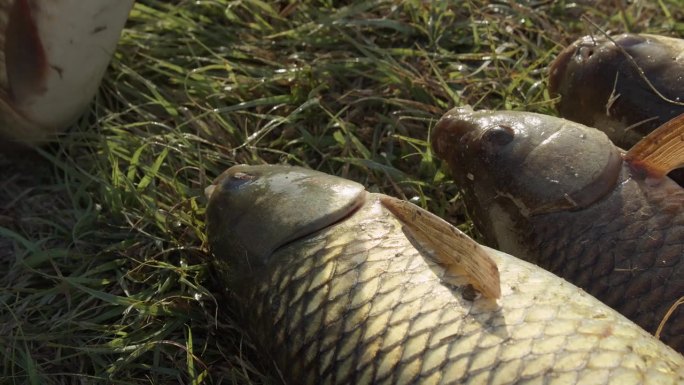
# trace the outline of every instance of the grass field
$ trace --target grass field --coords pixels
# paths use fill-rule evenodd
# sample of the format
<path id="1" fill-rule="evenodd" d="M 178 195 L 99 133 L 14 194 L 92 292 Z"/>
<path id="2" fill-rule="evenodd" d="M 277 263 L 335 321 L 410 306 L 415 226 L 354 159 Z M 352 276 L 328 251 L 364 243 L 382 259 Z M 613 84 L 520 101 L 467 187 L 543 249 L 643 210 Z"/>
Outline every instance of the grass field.
<path id="1" fill-rule="evenodd" d="M 412 200 L 470 231 L 457 190 L 429 149 L 428 134 L 438 118 L 451 106 L 469 104 L 477 108 L 526 110 L 554 114 L 553 101 L 546 89 L 546 68 L 563 46 L 586 33 L 649 32 L 684 37 L 684 12 L 679 0 L 639 1 L 536 1 L 504 2 L 456 1 L 251 1 L 137 1 L 100 91 L 89 112 L 57 142 L 40 150 L 38 155 L 0 158 L 0 365 L 0 384 L 258 384 L 274 382 L 263 359 L 234 319 L 235 311 L 224 306 L 222 283 L 212 280 L 204 228 L 204 189 L 219 172 L 236 163 L 285 163 L 304 166 L 357 180 L 372 190 Z"/>

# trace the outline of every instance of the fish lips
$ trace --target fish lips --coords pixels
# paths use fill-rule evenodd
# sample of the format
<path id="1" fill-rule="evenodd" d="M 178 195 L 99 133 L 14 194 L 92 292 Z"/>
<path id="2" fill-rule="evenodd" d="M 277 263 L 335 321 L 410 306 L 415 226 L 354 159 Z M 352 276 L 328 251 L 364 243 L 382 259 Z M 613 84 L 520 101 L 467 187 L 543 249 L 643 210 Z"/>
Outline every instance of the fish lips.
<path id="1" fill-rule="evenodd" d="M 456 107 L 450 110 L 440 118 L 433 130 L 431 137 L 431 141 L 433 149 L 438 157 L 447 161 L 451 166 L 453 162 L 457 162 L 461 159 L 462 148 L 467 147 L 467 143 L 476 132 L 476 127 L 461 118 L 471 115 L 474 110 L 469 106 Z M 460 167 L 453 167 L 459 170 Z"/>
<path id="2" fill-rule="evenodd" d="M 555 105 L 562 115 L 586 124 L 592 123 L 581 116 L 574 117 L 571 110 L 567 111 L 566 105 L 574 103 L 588 103 L 603 102 L 608 97 L 601 92 L 600 97 L 591 96 L 597 92 L 592 85 L 597 83 L 594 79 L 608 74 L 612 69 L 604 64 L 611 53 L 602 48 L 608 40 L 604 38 L 596 38 L 592 36 L 584 36 L 573 43 L 562 51 L 552 63 L 549 68 L 549 93 L 553 96 L 560 96 Z"/>
<path id="3" fill-rule="evenodd" d="M 447 161 L 454 177 L 461 184 L 466 184 L 472 182 L 474 178 L 473 174 L 483 175 L 474 168 L 472 158 L 482 153 L 483 148 L 504 146 L 512 140 L 515 134 L 513 128 L 503 122 L 498 122 L 496 118 L 484 124 L 490 129 L 484 129 L 482 122 L 478 120 L 478 113 L 469 106 L 460 106 L 450 110 L 439 120 L 433 131 L 431 140 L 433 148 L 438 157 Z M 492 162 L 491 158 L 479 158 L 486 163 Z"/>

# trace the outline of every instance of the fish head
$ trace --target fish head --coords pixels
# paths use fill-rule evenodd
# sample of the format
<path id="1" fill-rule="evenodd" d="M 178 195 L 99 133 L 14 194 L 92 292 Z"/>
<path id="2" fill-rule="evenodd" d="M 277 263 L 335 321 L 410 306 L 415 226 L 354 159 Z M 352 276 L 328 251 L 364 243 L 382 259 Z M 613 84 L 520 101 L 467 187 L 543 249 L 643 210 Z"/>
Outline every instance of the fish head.
<path id="1" fill-rule="evenodd" d="M 332 225 L 355 212 L 367 200 L 367 193 L 361 184 L 348 180 L 305 168 L 280 165 L 236 165 L 223 172 L 205 191 L 209 201 L 207 209 L 207 234 L 212 251 L 219 261 L 227 263 L 233 267 L 250 269 L 265 265 L 272 253 L 280 247 Z"/>
<path id="2" fill-rule="evenodd" d="M 592 124 L 599 119 L 596 115 L 605 115 L 608 101 L 612 93 L 617 71 L 622 61 L 623 56 L 618 47 L 605 37 L 589 35 L 578 39 L 560 53 L 550 66 L 549 77 L 549 92 L 553 95 L 557 95 L 561 97 L 557 105 L 560 115 L 571 120 L 587 124 Z M 627 34 L 616 37 L 617 41 L 627 45 L 639 44 L 640 36 Z"/>
<path id="3" fill-rule="evenodd" d="M 523 217 L 560 211 L 581 209 L 599 200 L 614 188 L 622 167 L 622 153 L 602 132 L 564 119 L 534 113 L 510 111 L 474 111 L 468 107 L 457 107 L 446 113 L 438 122 L 433 133 L 432 142 L 436 154 L 448 163 L 455 180 L 483 210 L 488 210 L 489 206 L 503 203 L 515 209 Z"/>
<path id="4" fill-rule="evenodd" d="M 562 117 L 603 130 L 620 146 L 628 149 L 643 136 L 666 121 L 680 114 L 683 108 L 667 101 L 663 96 L 679 101 L 684 85 L 682 73 L 684 66 L 684 40 L 645 34 L 623 34 L 614 36 L 583 36 L 561 52 L 549 68 L 549 92 L 558 96 L 557 109 Z M 661 95 L 654 93 L 653 88 L 657 88 Z M 643 79 L 649 79 L 651 86 Z"/>

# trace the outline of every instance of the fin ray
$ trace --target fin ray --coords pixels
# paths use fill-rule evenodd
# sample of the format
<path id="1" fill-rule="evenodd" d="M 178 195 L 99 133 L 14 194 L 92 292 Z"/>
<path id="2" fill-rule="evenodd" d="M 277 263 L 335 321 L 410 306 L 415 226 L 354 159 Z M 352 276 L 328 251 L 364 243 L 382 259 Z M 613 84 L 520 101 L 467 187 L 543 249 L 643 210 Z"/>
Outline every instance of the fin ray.
<path id="1" fill-rule="evenodd" d="M 448 270 L 452 267 L 460 268 L 465 272 L 471 284 L 486 297 L 495 299 L 501 297 L 500 280 L 498 268 L 485 249 L 465 234 L 438 216 L 408 202 L 387 196 L 383 196 L 379 199 L 383 205 L 402 222 L 409 232 L 420 242 L 424 243 L 431 249 L 435 251 L 437 262 L 445 266 Z"/>
<path id="2" fill-rule="evenodd" d="M 684 113 L 665 123 L 649 134 L 631 148 L 625 156 L 625 160 L 631 167 L 635 171 L 640 175 L 655 178 L 661 178 L 671 171 L 680 167 L 684 166 Z"/>

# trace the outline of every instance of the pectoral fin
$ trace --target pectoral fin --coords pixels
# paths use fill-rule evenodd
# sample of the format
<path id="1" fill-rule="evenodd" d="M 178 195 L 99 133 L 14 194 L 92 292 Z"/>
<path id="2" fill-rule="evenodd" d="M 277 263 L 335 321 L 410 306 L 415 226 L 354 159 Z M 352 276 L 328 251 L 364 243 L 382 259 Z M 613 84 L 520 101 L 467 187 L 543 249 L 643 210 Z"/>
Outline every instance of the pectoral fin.
<path id="1" fill-rule="evenodd" d="M 437 261 L 448 269 L 454 268 L 465 272 L 470 283 L 487 298 L 501 298 L 500 280 L 498 268 L 485 249 L 462 232 L 441 218 L 411 203 L 387 196 L 383 196 L 379 199 L 383 205 L 403 223 L 405 227 L 416 240 L 435 252 Z"/>
<path id="2" fill-rule="evenodd" d="M 656 178 L 661 178 L 671 171 L 684 166 L 684 113 L 665 123 L 645 137 L 630 149 L 625 156 L 625 160 L 637 174 L 643 177 Z"/>
<path id="3" fill-rule="evenodd" d="M 10 96 L 16 103 L 21 103 L 31 96 L 45 91 L 45 86 L 48 64 L 45 51 L 32 12 L 31 6 L 28 0 L 16 0 L 10 10 L 5 39 L 5 55 L 7 76 Z"/>

